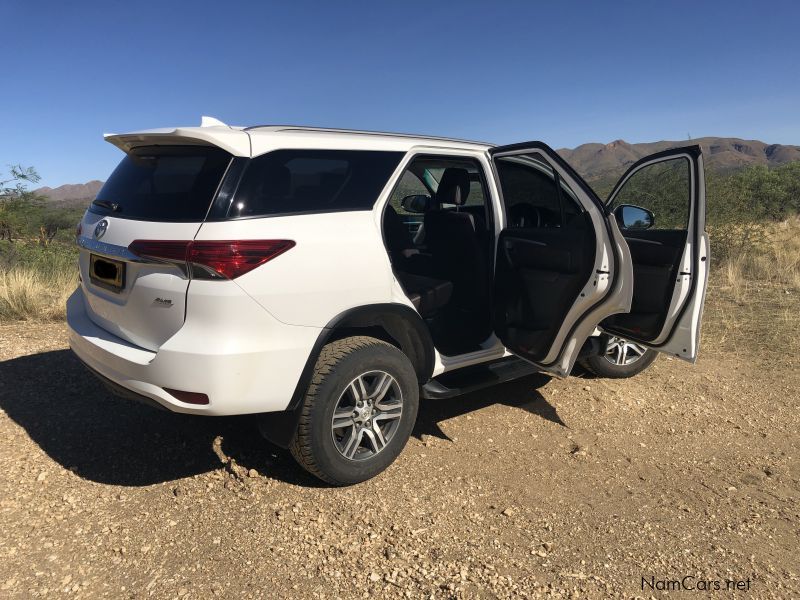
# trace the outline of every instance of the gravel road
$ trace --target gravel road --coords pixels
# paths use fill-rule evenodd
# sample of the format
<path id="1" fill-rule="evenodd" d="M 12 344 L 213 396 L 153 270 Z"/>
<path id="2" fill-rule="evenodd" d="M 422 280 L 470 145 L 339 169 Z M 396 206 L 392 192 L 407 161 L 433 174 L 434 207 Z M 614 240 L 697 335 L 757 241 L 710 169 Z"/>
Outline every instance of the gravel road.
<path id="1" fill-rule="evenodd" d="M 764 365 L 708 348 L 696 366 L 662 358 L 635 380 L 615 381 L 574 377 L 564 381 L 537 376 L 451 400 L 424 402 L 413 438 L 397 462 L 377 479 L 346 489 L 326 488 L 297 468 L 288 454 L 263 443 L 247 418 L 209 419 L 172 415 L 109 396 L 68 352 L 63 324 L 9 324 L 0 330 L 0 597 L 207 598 L 211 596 L 252 598 L 453 597 L 661 597 L 672 580 L 695 586 L 706 597 L 705 585 L 721 584 L 717 597 L 800 597 L 800 483 L 798 393 L 800 381 L 796 357 Z"/>

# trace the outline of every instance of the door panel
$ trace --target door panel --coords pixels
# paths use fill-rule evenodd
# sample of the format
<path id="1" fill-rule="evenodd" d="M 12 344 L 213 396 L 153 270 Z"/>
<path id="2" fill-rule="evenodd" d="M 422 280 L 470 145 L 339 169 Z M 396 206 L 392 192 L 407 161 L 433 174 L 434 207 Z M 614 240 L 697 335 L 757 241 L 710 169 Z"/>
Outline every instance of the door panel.
<path id="1" fill-rule="evenodd" d="M 677 275 L 677 268 L 685 243 L 686 235 L 685 231 L 650 231 L 627 233 L 626 240 L 632 256 L 634 280 L 634 294 L 630 313 L 615 315 L 604 321 L 603 327 L 612 328 L 619 333 L 640 338 L 654 339 L 660 333 L 666 318 L 664 307 L 668 305 L 673 294 L 674 280 Z"/>
<path id="2" fill-rule="evenodd" d="M 647 157 L 634 164 L 616 186 L 609 199 L 609 207 L 613 211 L 622 204 L 635 204 L 651 211 L 653 223 L 649 229 L 622 229 L 633 262 L 634 280 L 633 300 L 630 313 L 615 315 L 605 320 L 601 325 L 604 330 L 692 362 L 696 359 L 700 322 L 706 286 L 708 246 L 704 239 L 705 197 L 702 156 L 698 146 L 669 150 Z"/>
<path id="3" fill-rule="evenodd" d="M 569 373 L 585 340 L 603 318 L 630 309 L 632 290 L 630 255 L 616 225 L 607 215 L 604 205 L 572 169 L 545 144 L 533 142 L 490 149 L 503 207 L 503 229 L 499 235 L 496 252 L 493 309 L 495 333 L 508 349 L 548 372 L 563 376 Z"/>
<path id="4" fill-rule="evenodd" d="M 499 312 L 495 314 L 496 331 L 499 337 L 508 339 L 510 343 L 526 350 L 529 359 L 543 361 L 560 328 L 560 324 L 592 274 L 595 236 L 588 217 L 584 217 L 571 227 L 563 229 L 544 229 L 540 228 L 506 229 L 500 235 L 495 275 L 495 307 Z"/>

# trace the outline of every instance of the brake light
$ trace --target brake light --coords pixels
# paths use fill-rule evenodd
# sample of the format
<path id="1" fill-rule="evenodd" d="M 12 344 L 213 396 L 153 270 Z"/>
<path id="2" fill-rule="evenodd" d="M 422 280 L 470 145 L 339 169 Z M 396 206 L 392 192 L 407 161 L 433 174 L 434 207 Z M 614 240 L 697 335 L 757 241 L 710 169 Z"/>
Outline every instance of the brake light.
<path id="1" fill-rule="evenodd" d="M 243 241 L 193 241 L 189 251 L 189 262 L 207 267 L 224 276 L 233 279 L 248 272 L 265 263 L 293 247 L 296 242 L 289 240 L 247 240 Z"/>
<path id="2" fill-rule="evenodd" d="M 193 277 L 204 278 L 204 273 L 209 277 L 222 277 L 233 279 L 250 271 L 294 247 L 295 242 L 291 240 L 247 240 L 207 241 L 134 240 L 128 247 L 129 251 L 140 257 L 173 262 L 185 262 L 191 267 L 200 267 L 191 269 Z"/>

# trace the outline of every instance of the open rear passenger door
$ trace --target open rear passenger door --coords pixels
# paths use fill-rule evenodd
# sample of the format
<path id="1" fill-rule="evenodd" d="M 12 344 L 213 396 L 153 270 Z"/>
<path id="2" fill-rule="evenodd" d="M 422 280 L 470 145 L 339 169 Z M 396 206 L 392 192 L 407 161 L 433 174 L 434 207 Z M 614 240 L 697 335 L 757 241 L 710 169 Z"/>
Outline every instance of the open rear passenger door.
<path id="1" fill-rule="evenodd" d="M 568 375 L 584 343 L 601 321 L 613 314 L 627 312 L 631 307 L 633 284 L 631 257 L 616 221 L 593 191 L 552 149 L 539 141 L 492 148 L 489 152 L 500 195 L 503 228 L 497 240 L 494 275 L 493 320 L 495 332 L 506 348 L 545 371 L 561 376 Z"/>
<path id="2" fill-rule="evenodd" d="M 633 303 L 630 312 L 612 316 L 601 324 L 602 330 L 661 352 L 692 362 L 696 360 L 698 350 L 700 326 L 708 275 L 709 255 L 709 241 L 705 229 L 705 189 L 702 152 L 697 145 L 672 149 L 645 157 L 633 165 L 619 181 L 609 197 L 608 208 L 614 215 L 630 250 L 634 273 Z"/>

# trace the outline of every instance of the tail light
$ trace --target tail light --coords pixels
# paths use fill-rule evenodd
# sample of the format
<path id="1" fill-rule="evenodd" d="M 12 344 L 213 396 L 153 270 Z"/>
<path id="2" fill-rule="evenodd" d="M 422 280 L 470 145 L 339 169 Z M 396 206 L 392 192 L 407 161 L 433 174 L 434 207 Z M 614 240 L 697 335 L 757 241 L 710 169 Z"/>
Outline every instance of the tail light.
<path id="1" fill-rule="evenodd" d="M 185 263 L 189 266 L 192 277 L 210 279 L 224 277 L 232 280 L 252 270 L 294 247 L 295 242 L 291 240 L 255 240 L 197 241 L 144 240 L 134 240 L 127 249 L 138 257 L 161 261 Z"/>

